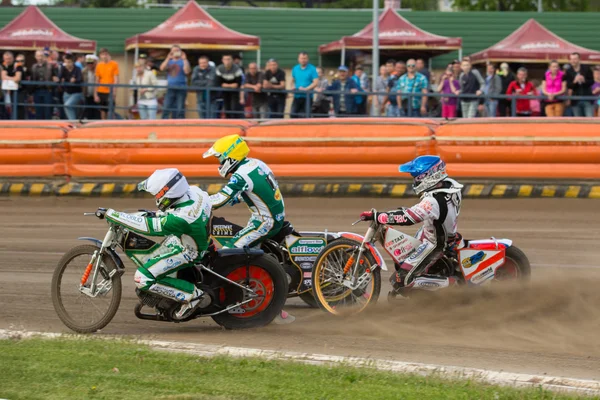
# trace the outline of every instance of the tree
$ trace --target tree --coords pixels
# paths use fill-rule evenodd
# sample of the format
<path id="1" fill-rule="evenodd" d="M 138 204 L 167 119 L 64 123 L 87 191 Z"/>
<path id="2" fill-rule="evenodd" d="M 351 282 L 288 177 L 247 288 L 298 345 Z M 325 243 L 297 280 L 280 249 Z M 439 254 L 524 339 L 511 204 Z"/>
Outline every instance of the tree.
<path id="1" fill-rule="evenodd" d="M 454 0 L 454 8 L 460 11 L 537 11 L 538 7 L 538 0 Z M 542 0 L 543 11 L 587 11 L 589 7 L 589 0 Z"/>

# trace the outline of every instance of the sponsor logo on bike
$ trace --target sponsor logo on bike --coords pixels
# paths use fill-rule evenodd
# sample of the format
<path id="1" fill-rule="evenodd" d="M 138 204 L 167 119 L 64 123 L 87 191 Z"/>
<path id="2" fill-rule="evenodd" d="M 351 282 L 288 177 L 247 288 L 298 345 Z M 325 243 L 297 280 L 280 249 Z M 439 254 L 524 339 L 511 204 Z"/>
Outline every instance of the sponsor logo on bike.
<path id="1" fill-rule="evenodd" d="M 216 236 L 233 236 L 233 226 L 231 225 L 213 225 L 213 235 Z"/>
<path id="2" fill-rule="evenodd" d="M 144 220 L 144 218 L 143 217 L 124 213 L 120 215 L 120 218 L 126 220 L 131 221 L 138 224 L 143 222 Z"/>
<path id="3" fill-rule="evenodd" d="M 309 287 L 313 286 L 312 285 L 312 280 L 310 279 L 307 279 L 303 280 L 303 282 L 304 286 Z"/>
<path id="4" fill-rule="evenodd" d="M 294 258 L 294 261 L 298 262 L 302 262 L 305 261 L 314 263 L 315 262 L 317 257 L 315 256 L 299 256 Z"/>
<path id="5" fill-rule="evenodd" d="M 176 298 L 181 301 L 184 301 L 185 299 L 185 294 L 181 293 L 183 292 L 179 292 L 177 293 L 176 294 Z"/>
<path id="6" fill-rule="evenodd" d="M 302 269 L 307 269 L 311 270 L 313 266 L 313 263 L 305 262 L 303 262 L 299 264 Z"/>
<path id="7" fill-rule="evenodd" d="M 306 245 L 316 245 L 314 244 L 320 245 L 324 245 L 323 240 L 319 239 L 313 240 L 302 239 L 298 241 L 299 244 Z"/>
<path id="8" fill-rule="evenodd" d="M 463 268 L 469 268 L 479 263 L 485 259 L 487 255 L 484 251 L 480 251 L 463 260 L 462 263 Z"/>
<path id="9" fill-rule="evenodd" d="M 420 245 L 412 255 L 408 258 L 407 262 L 410 263 L 413 261 L 414 261 L 424 252 L 427 247 L 427 244 L 425 243 L 421 245 Z"/>
<path id="10" fill-rule="evenodd" d="M 393 218 L 394 222 L 399 223 L 404 223 L 408 222 L 408 219 L 402 214 L 397 214 L 399 215 L 394 215 Z"/>
<path id="11" fill-rule="evenodd" d="M 170 289 L 160 286 L 153 285 L 149 290 L 160 295 L 172 298 L 176 298 L 178 291 L 177 293 L 174 289 Z"/>
<path id="12" fill-rule="evenodd" d="M 489 267 L 482 272 L 472 278 L 471 281 L 472 282 L 476 284 L 480 283 L 491 278 L 494 272 L 492 267 Z"/>
<path id="13" fill-rule="evenodd" d="M 290 248 L 290 252 L 293 254 L 318 254 L 324 246 L 315 247 L 307 246 L 298 246 Z"/>

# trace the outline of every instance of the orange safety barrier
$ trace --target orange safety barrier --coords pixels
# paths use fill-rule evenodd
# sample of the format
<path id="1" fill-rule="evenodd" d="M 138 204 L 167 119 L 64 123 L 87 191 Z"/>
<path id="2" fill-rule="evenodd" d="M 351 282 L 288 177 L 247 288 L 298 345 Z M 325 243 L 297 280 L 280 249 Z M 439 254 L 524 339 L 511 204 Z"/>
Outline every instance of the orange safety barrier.
<path id="1" fill-rule="evenodd" d="M 600 121 L 589 119 L 552 118 L 534 119 L 513 118 L 511 119 L 483 119 L 472 121 L 457 120 L 441 126 L 435 132 L 437 153 L 448 162 L 475 163 L 593 163 L 600 159 Z"/>
<path id="2" fill-rule="evenodd" d="M 274 120 L 259 124 L 242 120 L 99 121 L 75 127 L 64 121 L 21 121 L 0 123 L 0 176 L 29 177 L 68 175 L 79 178 L 143 178 L 157 169 L 175 166 L 191 178 L 218 178 L 216 159 L 202 159 L 202 153 L 218 138 L 231 134 L 240 134 L 247 139 L 251 148 L 251 156 L 265 160 L 279 178 L 344 179 L 399 178 L 398 165 L 421 154 L 438 154 L 447 161 L 450 174 L 459 178 L 528 179 L 600 179 L 600 119 L 525 119 L 517 118 L 458 120 L 441 124 L 428 119 L 334 119 Z"/>
<path id="3" fill-rule="evenodd" d="M 73 127 L 70 123 L 62 121 L 6 121 L 0 124 L 0 172 L 0 176 L 16 177 L 21 176 L 36 177 L 60 175 L 67 175 L 66 157 L 67 155 L 66 132 Z"/>

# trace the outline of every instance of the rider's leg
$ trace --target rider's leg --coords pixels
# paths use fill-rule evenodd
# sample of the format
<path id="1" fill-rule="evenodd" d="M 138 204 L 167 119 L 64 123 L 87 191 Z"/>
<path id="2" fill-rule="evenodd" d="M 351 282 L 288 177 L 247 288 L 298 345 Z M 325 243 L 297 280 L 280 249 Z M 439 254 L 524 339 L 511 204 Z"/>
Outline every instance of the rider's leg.
<path id="1" fill-rule="evenodd" d="M 432 275 L 422 276 L 426 270 L 443 256 L 444 243 L 436 245 L 426 240 L 424 240 L 422 245 L 398 268 L 396 273 L 392 275 L 391 283 L 395 290 L 400 290 L 404 288 L 413 288 L 434 290 L 448 286 L 452 283 L 447 277 L 435 276 Z"/>
<path id="2" fill-rule="evenodd" d="M 235 248 L 251 247 L 259 245 L 263 241 L 277 234 L 283 226 L 283 222 L 277 221 L 271 218 L 257 217 L 253 215 L 250 219 L 247 226 L 232 238 L 224 247 Z M 295 317 L 283 310 L 275 319 L 274 324 L 288 324 L 294 321 Z"/>
<path id="3" fill-rule="evenodd" d="M 231 248 L 238 248 L 258 246 L 263 241 L 277 234 L 283 225 L 283 222 L 276 221 L 272 218 L 256 216 L 253 215 L 248 222 L 247 226 L 236 234 L 224 247 Z"/>
<path id="4" fill-rule="evenodd" d="M 136 272 L 134 278 L 137 287 L 141 290 L 148 291 L 179 302 L 188 303 L 203 293 L 192 283 L 175 277 L 177 271 L 186 267 L 190 267 L 195 255 L 190 252 L 183 246 L 178 238 L 171 236 L 166 239 L 161 245 L 167 248 L 168 252 L 162 254 L 149 260 L 141 267 Z"/>

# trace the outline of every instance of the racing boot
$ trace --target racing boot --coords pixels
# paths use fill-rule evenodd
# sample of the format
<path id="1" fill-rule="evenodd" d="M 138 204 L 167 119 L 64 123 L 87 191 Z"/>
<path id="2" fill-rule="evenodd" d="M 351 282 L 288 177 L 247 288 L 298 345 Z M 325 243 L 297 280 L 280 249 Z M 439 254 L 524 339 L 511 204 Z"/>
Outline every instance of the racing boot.
<path id="1" fill-rule="evenodd" d="M 176 311 L 174 315 L 176 319 L 181 320 L 186 318 L 190 316 L 200 303 L 204 294 L 204 292 L 198 288 L 195 288 L 195 290 L 190 301 L 182 303 L 178 311 Z"/>
<path id="2" fill-rule="evenodd" d="M 280 314 L 276 316 L 274 320 L 273 321 L 274 324 L 280 325 L 289 324 L 295 321 L 295 317 L 283 310 L 282 310 Z"/>

